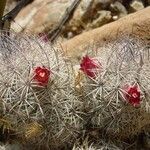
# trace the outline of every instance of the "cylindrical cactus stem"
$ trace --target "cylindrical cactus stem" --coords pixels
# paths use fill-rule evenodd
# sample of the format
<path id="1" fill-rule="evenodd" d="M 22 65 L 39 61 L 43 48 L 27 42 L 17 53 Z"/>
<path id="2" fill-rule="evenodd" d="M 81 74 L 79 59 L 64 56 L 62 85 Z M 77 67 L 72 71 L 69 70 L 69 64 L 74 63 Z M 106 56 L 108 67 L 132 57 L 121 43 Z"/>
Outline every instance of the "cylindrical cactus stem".
<path id="1" fill-rule="evenodd" d="M 65 60 L 64 56 L 63 51 L 58 45 L 52 46 L 49 42 L 45 43 L 38 38 L 25 35 L 18 35 L 10 32 L 9 37 L 1 32 L 0 42 L 0 46 L 1 50 L 4 50 L 0 57 L 1 62 L 0 67 L 0 93 L 1 97 L 0 102 L 2 105 L 0 112 L 6 117 L 14 122 L 13 127 L 17 130 L 16 134 L 28 144 L 34 143 L 35 146 L 40 147 L 44 146 L 48 149 L 49 148 L 53 149 L 58 148 L 68 143 L 69 144 L 73 142 L 80 133 L 80 131 L 83 127 L 82 123 L 83 121 L 82 117 L 83 113 L 81 113 L 82 106 L 82 102 L 75 95 L 73 84 L 72 85 L 73 72 L 71 64 Z M 12 52 L 6 58 L 5 55 L 8 50 L 7 47 Z M 6 43 L 4 43 L 2 39 L 5 37 Z"/>
<path id="2" fill-rule="evenodd" d="M 17 34 L 10 32 L 8 37 L 2 30 L 0 37 L 0 96 L 0 125 L 4 122 L 8 126 L 10 126 L 17 138 L 26 146 L 34 145 L 34 149 L 40 148 L 43 149 L 60 149 L 67 145 L 72 146 L 77 137 L 82 134 L 83 129 L 85 131 L 94 127 L 98 129 L 103 129 L 107 132 L 107 136 L 113 141 L 115 136 L 119 140 L 129 139 L 135 136 L 144 129 L 146 130 L 150 123 L 150 97 L 149 93 L 150 89 L 150 72 L 149 45 L 143 43 L 143 41 L 129 36 L 122 37 L 100 48 L 100 52 L 88 52 L 81 60 L 79 66 L 74 66 L 67 60 L 63 51 L 59 45 L 52 45 L 47 40 L 45 44 L 39 37 Z M 6 122 L 11 121 L 11 126 Z"/>
<path id="3" fill-rule="evenodd" d="M 105 46 L 100 48 L 99 52 L 95 55 L 87 55 L 82 58 L 80 64 L 80 70 L 85 76 L 81 82 L 82 84 L 82 89 L 86 94 L 86 98 L 88 105 L 89 103 L 88 111 L 90 123 L 93 127 L 103 128 L 107 128 L 107 131 L 113 132 L 115 136 L 118 133 L 119 138 L 123 138 L 123 139 L 135 136 L 146 126 L 150 123 L 150 121 L 145 121 L 150 119 L 150 106 L 149 93 L 150 89 L 149 84 L 149 75 L 150 71 L 149 67 L 150 63 L 149 56 L 146 55 L 149 54 L 149 46 L 144 43 L 140 39 L 129 36 L 124 36 L 126 37 L 121 37 L 115 41 Z"/>

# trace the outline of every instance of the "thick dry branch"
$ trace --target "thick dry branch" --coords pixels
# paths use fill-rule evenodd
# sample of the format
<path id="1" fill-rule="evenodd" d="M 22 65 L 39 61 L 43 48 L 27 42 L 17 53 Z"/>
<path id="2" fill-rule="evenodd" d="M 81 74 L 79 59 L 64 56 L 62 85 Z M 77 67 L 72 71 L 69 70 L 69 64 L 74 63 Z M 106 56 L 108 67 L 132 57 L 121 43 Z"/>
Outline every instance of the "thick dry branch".
<path id="1" fill-rule="evenodd" d="M 140 36 L 142 38 L 150 39 L 150 7 L 147 7 L 147 8 L 126 16 L 118 20 L 100 27 L 87 32 L 85 32 L 67 41 L 66 41 L 62 44 L 63 48 L 67 51 L 68 56 L 73 60 L 73 57 L 75 61 L 76 60 L 85 52 L 85 48 L 93 42 L 100 45 L 104 43 L 106 43 L 115 39 L 116 39 L 117 36 L 122 33 L 129 34 L 136 34 L 136 36 Z"/>
<path id="2" fill-rule="evenodd" d="M 0 29 L 4 29 L 5 23 L 11 24 L 9 23 L 14 20 L 14 19 L 23 7 L 24 7 L 28 4 L 32 2 L 34 0 L 23 0 L 19 2 L 15 8 L 5 15 L 3 16 L 0 22 Z"/>

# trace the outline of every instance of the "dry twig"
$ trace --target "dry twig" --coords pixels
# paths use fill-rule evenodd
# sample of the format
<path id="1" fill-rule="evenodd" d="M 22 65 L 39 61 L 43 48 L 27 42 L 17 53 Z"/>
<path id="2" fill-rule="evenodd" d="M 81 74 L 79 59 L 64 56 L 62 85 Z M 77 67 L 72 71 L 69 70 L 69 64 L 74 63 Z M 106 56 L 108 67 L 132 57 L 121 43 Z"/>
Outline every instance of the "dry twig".
<path id="1" fill-rule="evenodd" d="M 81 0 L 74 0 L 71 5 L 67 8 L 62 18 L 56 27 L 53 29 L 48 33 L 48 37 L 50 37 L 50 41 L 52 42 L 58 37 L 61 32 L 64 25 L 71 19 L 74 12 L 78 5 L 80 4 Z"/>

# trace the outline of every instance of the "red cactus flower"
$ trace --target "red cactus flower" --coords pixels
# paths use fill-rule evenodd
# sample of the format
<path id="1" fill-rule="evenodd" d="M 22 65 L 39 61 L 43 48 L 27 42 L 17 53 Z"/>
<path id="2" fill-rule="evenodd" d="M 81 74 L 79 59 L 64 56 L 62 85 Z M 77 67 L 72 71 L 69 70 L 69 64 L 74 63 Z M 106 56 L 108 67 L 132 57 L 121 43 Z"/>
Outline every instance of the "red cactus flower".
<path id="1" fill-rule="evenodd" d="M 46 86 L 48 83 L 49 78 L 51 71 L 48 69 L 44 67 L 36 67 L 34 71 L 34 75 L 33 79 L 36 81 L 37 81 L 38 84 L 42 86 Z"/>
<path id="2" fill-rule="evenodd" d="M 90 77 L 94 78 L 96 74 L 96 70 L 97 71 L 101 68 L 101 64 L 98 60 L 90 58 L 91 57 L 86 56 L 84 57 L 83 58 L 80 65 L 80 70 L 81 70 L 87 75 Z"/>
<path id="3" fill-rule="evenodd" d="M 137 85 L 132 86 L 128 86 L 128 84 L 125 89 L 124 98 L 125 96 L 125 98 L 128 102 L 129 103 L 133 105 L 134 106 L 138 106 L 140 104 L 141 100 L 140 96 L 141 94 Z"/>

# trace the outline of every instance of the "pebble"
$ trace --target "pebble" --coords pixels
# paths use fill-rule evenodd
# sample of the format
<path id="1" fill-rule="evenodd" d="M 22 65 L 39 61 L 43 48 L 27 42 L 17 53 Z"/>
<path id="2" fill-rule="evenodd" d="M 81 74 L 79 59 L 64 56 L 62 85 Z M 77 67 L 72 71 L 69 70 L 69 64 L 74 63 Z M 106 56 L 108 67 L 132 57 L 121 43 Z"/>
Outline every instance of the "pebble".
<path id="1" fill-rule="evenodd" d="M 127 13 L 128 13 L 126 9 L 123 5 L 123 4 L 117 1 L 116 2 L 111 4 L 110 7 L 113 13 L 114 12 L 118 17 L 119 18 L 120 18 L 127 15 Z"/>
<path id="2" fill-rule="evenodd" d="M 94 20 L 89 26 L 93 28 L 95 28 L 103 25 L 111 21 L 112 18 L 111 13 L 112 12 L 108 11 L 102 10 L 103 11 L 98 11 L 98 15 L 100 16 L 96 17 L 98 18 Z"/>
<path id="3" fill-rule="evenodd" d="M 138 11 L 144 8 L 144 5 L 141 0 L 133 0 L 130 4 L 131 10 L 134 11 Z"/>

